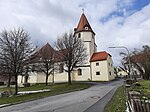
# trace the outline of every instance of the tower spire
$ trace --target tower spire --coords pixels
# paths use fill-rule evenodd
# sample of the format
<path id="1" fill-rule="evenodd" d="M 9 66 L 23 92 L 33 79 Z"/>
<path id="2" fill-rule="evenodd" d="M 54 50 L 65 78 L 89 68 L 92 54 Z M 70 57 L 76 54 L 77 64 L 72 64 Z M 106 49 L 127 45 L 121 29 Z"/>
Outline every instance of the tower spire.
<path id="1" fill-rule="evenodd" d="M 90 25 L 84 13 L 84 9 L 82 9 L 83 12 L 81 16 L 78 24 L 76 28 L 74 29 L 75 33 L 83 31 L 90 31 L 95 34 Z"/>

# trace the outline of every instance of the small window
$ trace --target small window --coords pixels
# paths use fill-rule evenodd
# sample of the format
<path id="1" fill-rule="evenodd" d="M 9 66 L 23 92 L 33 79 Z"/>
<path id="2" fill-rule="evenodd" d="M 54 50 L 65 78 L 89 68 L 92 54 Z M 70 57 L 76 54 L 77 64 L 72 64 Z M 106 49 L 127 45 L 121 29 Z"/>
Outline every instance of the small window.
<path id="1" fill-rule="evenodd" d="M 96 71 L 96 75 L 100 75 L 100 74 L 99 70 L 97 73 Z"/>
<path id="2" fill-rule="evenodd" d="M 82 75 L 82 69 L 78 69 L 78 75 Z"/>
<path id="3" fill-rule="evenodd" d="M 110 62 L 109 65 L 110 67 Z"/>
<path id="4" fill-rule="evenodd" d="M 99 66 L 99 63 L 96 63 L 96 66 Z"/>
<path id="5" fill-rule="evenodd" d="M 111 72 L 109 72 L 109 75 L 111 75 Z"/>
<path id="6" fill-rule="evenodd" d="M 62 62 L 59 66 L 59 73 L 62 73 L 63 71 L 63 66 Z"/>
<path id="7" fill-rule="evenodd" d="M 78 38 L 82 37 L 81 36 L 80 32 L 78 35 Z"/>
<path id="8" fill-rule="evenodd" d="M 86 25 L 85 30 L 88 30 L 88 27 Z"/>

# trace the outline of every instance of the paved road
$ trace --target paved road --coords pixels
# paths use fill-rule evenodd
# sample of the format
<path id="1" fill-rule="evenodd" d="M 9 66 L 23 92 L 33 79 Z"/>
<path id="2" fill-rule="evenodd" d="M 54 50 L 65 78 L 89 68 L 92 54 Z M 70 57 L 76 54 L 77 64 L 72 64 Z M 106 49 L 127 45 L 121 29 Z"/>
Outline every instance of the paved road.
<path id="1" fill-rule="evenodd" d="M 119 81 L 115 81 L 100 83 L 95 83 L 98 85 L 95 85 L 90 88 L 85 90 L 68 93 L 54 96 L 49 97 L 37 100 L 24 103 L 10 106 L 2 108 L 0 108 L 0 112 L 85 112 L 101 112 L 108 101 L 111 98 L 110 95 L 112 96 L 116 88 L 122 84 L 124 82 L 121 80 L 117 80 Z M 100 108 L 99 106 L 100 104 Z"/>

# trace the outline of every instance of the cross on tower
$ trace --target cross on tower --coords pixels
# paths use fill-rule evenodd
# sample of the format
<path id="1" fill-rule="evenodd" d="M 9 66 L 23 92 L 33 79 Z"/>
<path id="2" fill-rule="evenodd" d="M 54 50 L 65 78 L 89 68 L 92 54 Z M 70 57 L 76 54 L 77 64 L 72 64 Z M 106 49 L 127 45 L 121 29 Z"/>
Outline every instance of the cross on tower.
<path id="1" fill-rule="evenodd" d="M 84 7 L 82 10 L 82 11 L 84 15 Z"/>

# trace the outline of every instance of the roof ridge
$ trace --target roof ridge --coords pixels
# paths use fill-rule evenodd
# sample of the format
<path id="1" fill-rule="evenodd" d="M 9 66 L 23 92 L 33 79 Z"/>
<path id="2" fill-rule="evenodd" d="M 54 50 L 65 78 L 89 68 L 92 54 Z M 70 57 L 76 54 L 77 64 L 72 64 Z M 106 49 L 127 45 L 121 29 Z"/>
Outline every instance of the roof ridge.
<path id="1" fill-rule="evenodd" d="M 111 56 L 110 54 L 105 51 L 102 51 L 98 52 L 93 53 L 93 55 L 91 57 L 90 62 L 97 61 L 107 60 L 108 55 Z"/>

